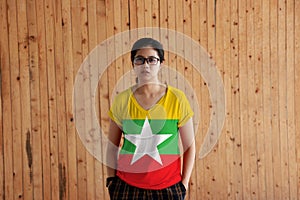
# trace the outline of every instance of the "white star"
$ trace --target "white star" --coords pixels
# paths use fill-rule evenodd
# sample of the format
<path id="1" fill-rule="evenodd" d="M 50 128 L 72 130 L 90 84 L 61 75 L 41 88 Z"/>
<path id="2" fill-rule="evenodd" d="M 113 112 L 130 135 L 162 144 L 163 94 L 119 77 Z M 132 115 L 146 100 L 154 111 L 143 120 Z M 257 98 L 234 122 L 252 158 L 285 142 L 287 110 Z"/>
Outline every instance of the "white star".
<path id="1" fill-rule="evenodd" d="M 149 123 L 148 118 L 146 118 L 143 126 L 141 134 L 125 134 L 125 138 L 134 144 L 136 147 L 133 158 L 132 157 L 131 165 L 133 164 L 145 155 L 148 155 L 158 162 L 158 163 L 162 165 L 161 157 L 160 156 L 157 147 L 160 144 L 173 135 L 171 134 L 153 134 Z"/>

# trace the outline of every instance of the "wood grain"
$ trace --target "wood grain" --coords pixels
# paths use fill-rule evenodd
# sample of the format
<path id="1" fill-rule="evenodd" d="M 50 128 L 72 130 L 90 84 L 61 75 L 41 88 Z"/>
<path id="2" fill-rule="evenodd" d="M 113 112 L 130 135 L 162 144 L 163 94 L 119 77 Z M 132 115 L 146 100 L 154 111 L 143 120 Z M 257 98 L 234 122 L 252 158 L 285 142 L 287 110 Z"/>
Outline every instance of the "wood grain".
<path id="1" fill-rule="evenodd" d="M 101 159 L 96 159 L 92 153 L 99 152 L 98 158 L 103 158 L 105 146 L 94 146 L 92 151 L 88 152 L 84 142 L 88 141 L 89 136 L 83 140 L 78 136 L 75 121 L 73 102 L 80 95 L 86 96 L 82 112 L 84 116 L 82 126 L 92 132 L 95 125 L 90 115 L 95 109 L 102 132 L 99 138 L 101 145 L 107 135 L 109 119 L 107 113 L 117 87 L 117 93 L 134 84 L 135 75 L 132 70 L 129 50 L 132 43 L 139 37 L 145 36 L 158 38 L 167 46 L 165 65 L 166 69 L 160 78 L 185 91 L 191 102 L 193 108 L 200 107 L 195 112 L 199 118 L 196 133 L 197 154 L 188 192 L 187 199 L 300 199 L 300 115 L 300 71 L 298 65 L 300 61 L 300 18 L 299 14 L 300 4 L 298 0 L 241 0 L 219 1 L 201 0 L 148 0 L 144 1 L 132 0 L 25 0 L 1 0 L 0 65 L 0 146 L 0 199 L 109 199 L 108 192 L 105 186 L 106 168 Z M 189 41 L 184 39 L 172 31 L 183 34 L 199 44 L 213 60 L 223 80 L 226 102 L 226 118 L 218 143 L 206 157 L 200 160 L 198 154 L 210 124 L 212 105 L 208 83 L 194 66 L 186 58 L 191 57 L 197 61 L 197 49 L 192 48 Z M 112 61 L 101 77 L 97 77 L 101 67 L 88 71 L 89 75 L 99 79 L 97 91 L 92 91 L 89 84 L 82 85 L 82 94 L 74 94 L 73 98 L 74 84 L 80 66 L 87 57 L 99 44 L 121 33 L 123 36 L 113 38 L 97 61 L 106 60 Z M 170 30 L 168 34 L 163 34 L 144 27 L 158 27 Z M 202 59 L 200 65 L 209 66 Z M 140 32 L 129 32 L 139 27 Z M 90 103 L 95 96 L 95 106 Z M 185 56 L 176 55 L 176 51 Z M 194 93 L 188 88 L 189 83 Z M 182 76 L 186 81 L 183 85 Z"/>

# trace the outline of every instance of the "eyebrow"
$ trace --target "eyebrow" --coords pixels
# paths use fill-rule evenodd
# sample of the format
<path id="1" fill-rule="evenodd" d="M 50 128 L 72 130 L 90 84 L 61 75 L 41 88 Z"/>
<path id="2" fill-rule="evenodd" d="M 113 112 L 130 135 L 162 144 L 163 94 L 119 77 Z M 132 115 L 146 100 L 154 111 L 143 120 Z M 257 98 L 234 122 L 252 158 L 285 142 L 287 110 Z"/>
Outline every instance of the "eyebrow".
<path id="1" fill-rule="evenodd" d="M 141 55 L 138 55 L 133 58 L 136 58 L 140 57 L 145 58 L 149 58 L 153 57 L 154 58 L 158 58 L 159 60 L 159 57 L 157 56 L 151 56 L 145 57 Z"/>

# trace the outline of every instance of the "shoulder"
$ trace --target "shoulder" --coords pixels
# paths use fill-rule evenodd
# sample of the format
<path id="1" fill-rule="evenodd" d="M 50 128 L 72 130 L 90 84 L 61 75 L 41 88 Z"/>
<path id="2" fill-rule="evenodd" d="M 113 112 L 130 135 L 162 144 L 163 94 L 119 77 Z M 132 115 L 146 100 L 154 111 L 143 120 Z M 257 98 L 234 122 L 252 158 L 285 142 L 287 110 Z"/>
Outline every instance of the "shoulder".
<path id="1" fill-rule="evenodd" d="M 112 102 L 112 108 L 117 108 L 118 110 L 124 107 L 128 106 L 128 103 L 132 93 L 131 90 L 131 88 L 129 88 L 125 90 L 114 96 Z"/>
<path id="2" fill-rule="evenodd" d="M 173 94 L 177 99 L 182 100 L 180 99 L 185 98 L 185 95 L 183 91 L 179 89 L 172 86 L 168 86 L 168 89 L 172 95 Z"/>
<path id="3" fill-rule="evenodd" d="M 130 96 L 132 92 L 131 93 L 131 88 L 129 88 L 119 93 L 114 96 L 113 101 L 121 101 L 125 99 L 128 99 Z"/>

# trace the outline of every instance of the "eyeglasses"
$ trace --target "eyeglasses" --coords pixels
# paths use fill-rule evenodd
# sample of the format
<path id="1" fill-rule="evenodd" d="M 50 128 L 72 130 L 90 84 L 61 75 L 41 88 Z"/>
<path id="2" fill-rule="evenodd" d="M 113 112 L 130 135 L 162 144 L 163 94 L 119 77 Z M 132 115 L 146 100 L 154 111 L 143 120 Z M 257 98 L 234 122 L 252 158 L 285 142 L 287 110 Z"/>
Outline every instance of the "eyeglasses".
<path id="1" fill-rule="evenodd" d="M 145 61 L 150 65 L 156 65 L 160 59 L 153 56 L 151 56 L 147 58 L 140 56 L 136 57 L 135 57 L 133 61 L 134 64 L 137 65 L 142 65 L 146 62 Z"/>

